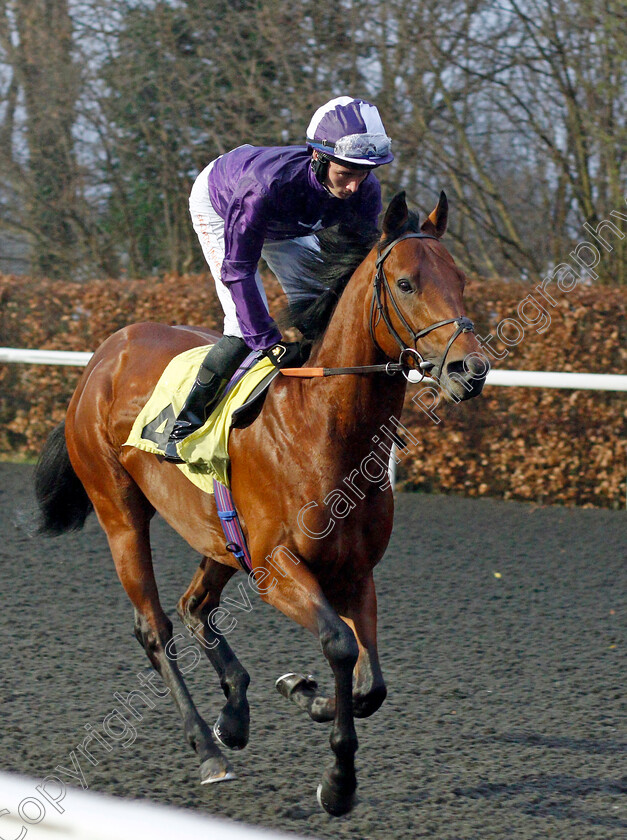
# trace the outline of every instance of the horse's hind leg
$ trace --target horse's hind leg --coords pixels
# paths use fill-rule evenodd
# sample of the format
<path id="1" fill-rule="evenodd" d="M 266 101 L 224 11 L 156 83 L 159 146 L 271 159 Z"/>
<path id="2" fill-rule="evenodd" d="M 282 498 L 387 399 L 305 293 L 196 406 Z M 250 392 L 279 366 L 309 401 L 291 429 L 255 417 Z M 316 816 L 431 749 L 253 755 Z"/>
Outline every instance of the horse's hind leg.
<path id="1" fill-rule="evenodd" d="M 110 465 L 110 475 L 103 470 L 98 475 L 80 476 L 83 483 L 92 489 L 91 497 L 102 525 L 106 533 L 118 576 L 135 609 L 135 632 L 153 666 L 161 675 L 173 698 L 183 720 L 186 738 L 201 760 L 201 784 L 223 781 L 234 777 L 228 764 L 213 739 L 209 728 L 196 709 L 177 663 L 172 631 L 172 624 L 162 609 L 154 575 L 149 538 L 149 523 L 154 511 L 131 478 L 119 465 Z"/>
<path id="2" fill-rule="evenodd" d="M 247 745 L 249 736 L 249 707 L 246 694 L 250 679 L 248 674 L 233 652 L 224 635 L 218 632 L 210 618 L 212 611 L 218 607 L 223 588 L 237 570 L 219 563 L 209 557 L 204 557 L 185 594 L 179 601 L 178 612 L 182 621 L 201 644 L 219 677 L 221 686 L 227 700 L 214 726 L 214 734 L 223 745 L 231 749 L 239 750 Z"/>

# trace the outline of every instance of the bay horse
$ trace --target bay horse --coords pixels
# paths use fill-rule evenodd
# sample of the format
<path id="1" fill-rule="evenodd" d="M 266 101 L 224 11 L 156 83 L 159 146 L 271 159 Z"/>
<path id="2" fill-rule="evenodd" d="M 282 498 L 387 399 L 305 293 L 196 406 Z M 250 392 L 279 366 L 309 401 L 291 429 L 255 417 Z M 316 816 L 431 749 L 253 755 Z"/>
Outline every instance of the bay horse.
<path id="1" fill-rule="evenodd" d="M 400 192 L 387 207 L 380 235 L 354 251 L 352 268 L 315 302 L 307 328 L 314 339 L 309 366 L 361 369 L 328 378 L 276 378 L 256 419 L 230 432 L 231 489 L 248 543 L 259 597 L 317 636 L 335 679 L 335 696 L 321 696 L 312 677 L 290 672 L 277 680 L 278 690 L 317 721 L 333 721 L 329 742 L 335 757 L 318 787 L 318 801 L 332 816 L 347 813 L 354 806 L 356 734 L 353 719 L 372 716 L 387 696 L 377 651 L 377 609 L 373 570 L 386 551 L 393 524 L 393 493 L 381 474 L 375 483 L 363 466 L 372 454 L 378 431 L 401 414 L 407 382 L 394 361 L 401 355 L 423 360 L 423 368 L 436 370 L 441 386 L 456 400 L 480 394 L 486 373 L 479 362 L 480 348 L 463 308 L 464 276 L 440 241 L 447 224 L 448 208 L 445 194 L 421 226 Z M 217 741 L 234 750 L 246 746 L 249 730 L 248 675 L 220 630 L 219 607 L 223 588 L 240 567 L 225 543 L 213 496 L 192 485 L 173 462 L 123 444 L 166 365 L 175 355 L 212 339 L 206 330 L 140 322 L 117 331 L 95 351 L 71 399 L 65 421 L 50 434 L 36 470 L 35 485 L 45 534 L 80 528 L 93 508 L 107 537 L 117 574 L 135 610 L 135 635 L 166 684 L 182 717 L 186 738 L 200 758 L 202 784 L 234 778 Z M 179 617 L 201 641 L 227 699 L 212 731 L 196 709 L 176 660 L 172 625 L 159 600 L 151 554 L 148 525 L 156 510 L 203 558 L 178 606 Z M 336 259 L 347 264 L 347 245 L 341 252 L 321 254 L 321 272 Z"/>

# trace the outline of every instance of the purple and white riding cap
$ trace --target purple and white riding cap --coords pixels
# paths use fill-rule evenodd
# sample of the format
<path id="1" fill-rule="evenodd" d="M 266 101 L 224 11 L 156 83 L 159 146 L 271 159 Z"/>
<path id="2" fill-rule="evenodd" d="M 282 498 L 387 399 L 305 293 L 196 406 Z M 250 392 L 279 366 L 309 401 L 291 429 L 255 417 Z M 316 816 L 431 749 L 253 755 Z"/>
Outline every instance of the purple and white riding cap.
<path id="1" fill-rule="evenodd" d="M 377 108 L 368 102 L 346 96 L 341 96 L 329 101 L 315 112 L 307 129 L 307 145 L 338 160 L 360 165 L 375 166 L 389 163 L 395 158 L 391 151 L 391 139 L 387 136 Z"/>

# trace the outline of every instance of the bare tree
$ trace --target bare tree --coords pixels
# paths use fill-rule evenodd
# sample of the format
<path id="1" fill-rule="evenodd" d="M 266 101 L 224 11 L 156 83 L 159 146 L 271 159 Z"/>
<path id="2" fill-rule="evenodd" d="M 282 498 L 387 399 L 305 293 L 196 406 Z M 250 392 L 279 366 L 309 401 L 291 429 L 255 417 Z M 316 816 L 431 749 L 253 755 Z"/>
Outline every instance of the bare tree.
<path id="1" fill-rule="evenodd" d="M 12 187 L 18 210 L 14 215 L 14 223 L 28 233 L 33 244 L 33 266 L 39 273 L 61 276 L 70 270 L 75 260 L 76 181 L 77 177 L 73 132 L 79 75 L 72 56 L 72 27 L 67 0 L 4 0 L 0 5 L 0 45 L 10 78 L 2 127 L 4 144 L 2 172 Z M 24 106 L 23 136 L 16 135 L 16 115 L 18 103 Z"/>
<path id="2" fill-rule="evenodd" d="M 394 142 L 396 161 L 378 172 L 387 196 L 403 187 L 428 211 L 438 190 L 445 187 L 455 207 L 450 230 L 456 254 L 465 266 L 477 272 L 535 277 L 566 257 L 575 242 L 593 233 L 604 220 L 613 219 L 612 250 L 604 254 L 602 278 L 627 283 L 622 220 L 609 215 L 623 206 L 626 142 L 627 13 L 619 0 L 448 0 L 435 4 L 420 0 L 346 0 L 332 8 L 310 0 L 176 0 L 72 0 L 72 22 L 66 0 L 0 0 L 0 139 L 3 221 L 27 232 L 35 244 L 35 264 L 41 272 L 58 273 L 82 263 L 84 269 L 138 274 L 203 266 L 188 219 L 187 198 L 194 176 L 210 159 L 240 144 L 302 143 L 309 116 L 325 99 L 346 93 L 376 100 Z"/>
<path id="3" fill-rule="evenodd" d="M 542 0 L 510 0 L 495 8 L 477 9 L 475 25 L 468 28 L 460 51 L 445 51 L 441 40 L 434 47 L 466 82 L 474 112 L 470 120 L 461 119 L 446 81 L 442 82 L 443 96 L 447 102 L 446 116 L 455 128 L 454 141 L 466 150 L 468 166 L 459 173 L 469 198 L 481 213 L 483 229 L 508 263 L 536 273 L 564 259 L 575 241 L 585 237 L 584 223 L 593 228 L 621 206 L 625 180 L 626 129 L 625 116 L 627 69 L 627 17 L 623 5 L 605 0 Z M 615 235 L 612 252 L 604 263 L 602 279 L 626 283 L 625 242 Z"/>

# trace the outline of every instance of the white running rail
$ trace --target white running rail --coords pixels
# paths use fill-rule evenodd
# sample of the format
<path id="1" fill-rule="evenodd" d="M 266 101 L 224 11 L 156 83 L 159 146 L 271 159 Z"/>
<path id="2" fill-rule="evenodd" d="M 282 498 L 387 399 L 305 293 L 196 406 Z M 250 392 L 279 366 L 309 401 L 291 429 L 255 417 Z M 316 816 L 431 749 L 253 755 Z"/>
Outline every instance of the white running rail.
<path id="1" fill-rule="evenodd" d="M 0 771 L 0 837 L 24 840 L 134 840 L 145 838 L 152 840 L 176 840 L 180 838 L 210 838 L 214 840 L 306 840 L 303 836 L 256 828 L 220 819 L 195 811 L 173 808 L 144 801 L 131 801 L 67 787 L 54 772 L 41 780 Z"/>
<path id="2" fill-rule="evenodd" d="M 21 349 L 4 347 L 0 347 L 0 363 L 18 363 L 47 364 L 85 366 L 88 362 L 93 354 L 89 352 L 67 351 L 40 350 L 34 349 Z"/>
<path id="3" fill-rule="evenodd" d="M 548 372 L 536 371 L 498 370 L 492 369 L 488 373 L 486 385 L 521 387 L 541 387 L 571 389 L 618 391 L 627 391 L 627 375 L 605 374 Z M 0 347 L 0 363 L 16 363 L 49 364 L 73 366 L 85 366 L 93 354 L 90 352 L 62 351 Z M 427 384 L 432 380 L 426 379 Z"/>

